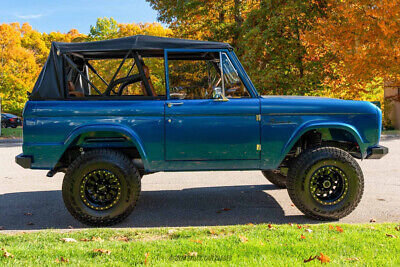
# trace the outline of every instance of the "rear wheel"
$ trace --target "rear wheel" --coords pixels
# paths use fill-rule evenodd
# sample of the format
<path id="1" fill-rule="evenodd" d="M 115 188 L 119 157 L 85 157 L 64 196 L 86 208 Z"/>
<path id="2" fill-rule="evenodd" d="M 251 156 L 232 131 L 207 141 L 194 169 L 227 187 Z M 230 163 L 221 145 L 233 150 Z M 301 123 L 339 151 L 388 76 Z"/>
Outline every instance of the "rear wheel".
<path id="1" fill-rule="evenodd" d="M 76 219 L 85 224 L 96 226 L 107 226 L 115 224 L 123 220 L 133 211 L 139 196 L 141 188 L 140 175 L 130 159 L 123 154 L 109 149 L 100 149 L 88 152 L 78 157 L 71 165 L 68 169 L 64 178 L 62 191 L 64 202 L 68 210 Z"/>
<path id="2" fill-rule="evenodd" d="M 266 179 L 276 186 L 280 188 L 286 188 L 286 184 L 287 176 L 282 173 L 281 170 L 264 170 L 262 172 Z"/>
<path id="3" fill-rule="evenodd" d="M 299 155 L 290 169 L 288 175 L 287 183 L 289 195 L 296 207 L 306 215 L 315 219 L 322 220 L 337 220 L 346 216 L 352 212 L 357 206 L 361 199 L 364 187 L 364 181 L 362 171 L 358 164 L 349 153 L 337 148 L 331 147 L 319 147 L 310 149 Z"/>

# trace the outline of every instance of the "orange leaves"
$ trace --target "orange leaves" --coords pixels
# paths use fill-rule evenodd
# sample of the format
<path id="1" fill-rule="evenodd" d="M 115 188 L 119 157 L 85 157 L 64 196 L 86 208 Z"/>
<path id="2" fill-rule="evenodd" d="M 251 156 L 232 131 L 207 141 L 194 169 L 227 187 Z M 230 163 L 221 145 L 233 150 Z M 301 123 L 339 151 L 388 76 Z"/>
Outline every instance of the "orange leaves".
<path id="1" fill-rule="evenodd" d="M 329 225 L 329 230 L 335 230 L 340 233 L 343 233 L 344 230 L 343 229 L 341 226 L 337 226 L 335 227 L 331 225 Z"/>
<path id="2" fill-rule="evenodd" d="M 148 256 L 149 258 L 150 252 L 146 252 L 145 254 L 145 258 L 144 263 L 146 265 L 148 265 L 149 261 Z"/>
<path id="3" fill-rule="evenodd" d="M 203 242 L 199 240 L 197 240 L 191 239 L 190 241 L 195 243 L 202 244 Z"/>
<path id="4" fill-rule="evenodd" d="M 321 252 L 319 256 L 310 256 L 309 258 L 304 260 L 303 262 L 306 263 L 310 262 L 316 259 L 317 259 L 322 263 L 320 264 L 325 263 L 329 263 L 331 261 L 330 258 L 322 253 Z"/>
<path id="5" fill-rule="evenodd" d="M 55 260 L 56 263 L 67 263 L 70 261 L 68 259 L 61 256 L 60 258 Z"/>
<path id="6" fill-rule="evenodd" d="M 321 263 L 328 263 L 330 262 L 330 258 L 322 253 L 319 254 L 321 255 L 317 257 L 318 261 L 319 259 Z"/>
<path id="7" fill-rule="evenodd" d="M 302 236 L 301 234 L 300 239 L 306 239 L 306 238 L 303 234 Z"/>

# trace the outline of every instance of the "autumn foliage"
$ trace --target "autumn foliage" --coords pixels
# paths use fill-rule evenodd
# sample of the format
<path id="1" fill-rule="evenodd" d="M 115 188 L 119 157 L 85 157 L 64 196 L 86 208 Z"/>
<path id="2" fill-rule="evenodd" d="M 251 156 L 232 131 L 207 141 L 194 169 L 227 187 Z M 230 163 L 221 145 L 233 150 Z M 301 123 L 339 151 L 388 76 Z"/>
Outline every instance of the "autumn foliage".
<path id="1" fill-rule="evenodd" d="M 76 30 L 72 30 L 67 33 L 54 32 L 50 33 L 40 33 L 27 24 L 20 25 L 16 23 L 0 25 L 0 94 L 4 110 L 16 113 L 20 113 L 27 98 L 26 92 L 31 90 L 38 74 L 46 59 L 52 41 L 74 42 L 102 40 L 140 34 L 220 41 L 231 43 L 260 94 L 286 94 L 311 95 L 371 101 L 383 101 L 383 85 L 385 80 L 400 80 L 400 47 L 399 43 L 400 23 L 400 6 L 397 1 L 383 0 L 314 0 L 310 1 L 292 0 L 227 0 L 223 1 L 201 0 L 147 0 L 158 13 L 158 19 L 169 27 L 167 28 L 157 23 L 135 24 L 120 24 L 111 18 L 98 19 L 97 23 L 91 27 L 88 35 L 81 34 Z M 107 75 L 109 66 L 99 66 L 101 71 Z M 159 62 L 153 62 L 154 67 L 161 66 Z"/>
<path id="2" fill-rule="evenodd" d="M 42 33 L 35 30 L 27 23 L 21 25 L 17 23 L 5 24 L 0 24 L 0 97 L 2 101 L 2 111 L 17 114 L 21 114 L 25 103 L 28 100 L 27 91 L 31 91 L 39 73 L 45 62 L 49 53 L 52 41 L 65 42 L 76 42 L 100 40 L 129 36 L 139 34 L 143 34 L 159 36 L 168 36 L 172 35 L 172 31 L 162 26 L 158 23 L 133 24 L 120 24 L 111 18 L 99 18 L 95 26 L 92 26 L 88 35 L 82 34 L 73 29 L 66 33 L 55 32 L 47 33 Z M 99 72 L 104 73 L 106 78 L 112 73 L 108 69 L 114 66 L 99 66 Z"/>

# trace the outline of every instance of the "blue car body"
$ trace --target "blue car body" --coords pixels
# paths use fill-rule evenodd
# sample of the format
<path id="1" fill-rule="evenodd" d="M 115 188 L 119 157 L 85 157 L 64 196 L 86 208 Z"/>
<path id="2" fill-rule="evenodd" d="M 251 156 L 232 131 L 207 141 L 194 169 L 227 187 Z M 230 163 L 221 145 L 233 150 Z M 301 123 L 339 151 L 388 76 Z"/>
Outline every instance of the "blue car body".
<path id="1" fill-rule="evenodd" d="M 216 101 L 212 99 L 190 100 L 175 100 L 170 98 L 168 79 L 166 79 L 166 99 L 138 100 L 102 100 L 96 101 L 78 100 L 50 100 L 28 101 L 24 109 L 23 136 L 23 158 L 29 158 L 29 164 L 24 166 L 34 169 L 54 169 L 69 147 L 91 148 L 101 147 L 114 148 L 134 148 L 138 151 L 146 172 L 173 171 L 230 170 L 265 170 L 278 168 L 286 156 L 306 133 L 315 130 L 328 130 L 331 140 L 349 141 L 356 144 L 360 158 L 367 158 L 378 145 L 382 126 L 382 115 L 380 109 L 368 102 L 343 100 L 314 97 L 278 96 L 260 96 L 257 92 L 233 51 L 229 50 L 203 50 L 226 52 L 252 96 L 250 98 L 230 99 L 226 101 Z M 165 71 L 168 78 L 168 52 L 188 52 L 184 49 L 165 49 Z"/>

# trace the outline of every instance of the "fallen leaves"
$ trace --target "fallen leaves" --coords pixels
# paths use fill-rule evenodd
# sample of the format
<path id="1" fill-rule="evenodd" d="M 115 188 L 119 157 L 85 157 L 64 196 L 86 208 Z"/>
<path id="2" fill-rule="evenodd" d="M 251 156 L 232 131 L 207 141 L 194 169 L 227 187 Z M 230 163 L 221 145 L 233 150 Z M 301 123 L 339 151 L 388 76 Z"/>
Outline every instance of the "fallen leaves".
<path id="1" fill-rule="evenodd" d="M 305 229 L 306 232 L 311 233 L 313 231 L 310 229 Z"/>
<path id="2" fill-rule="evenodd" d="M 190 239 L 190 241 L 195 243 L 202 244 L 203 242 L 199 240 Z"/>
<path id="3" fill-rule="evenodd" d="M 193 251 L 194 252 L 190 252 L 187 254 L 184 255 L 186 256 L 193 257 L 197 257 L 198 255 L 198 253 Z"/>
<path id="4" fill-rule="evenodd" d="M 316 259 L 317 259 L 322 263 L 320 264 L 325 263 L 329 263 L 331 261 L 330 258 L 322 253 L 321 252 L 319 256 L 310 256 L 309 258 L 304 260 L 303 262 L 306 263 L 310 262 Z"/>
<path id="5" fill-rule="evenodd" d="M 216 211 L 216 213 L 220 213 L 230 211 L 232 210 L 229 208 L 223 208 L 223 209 Z"/>
<path id="6" fill-rule="evenodd" d="M 318 261 L 319 259 L 321 263 L 328 263 L 330 262 L 330 258 L 322 253 L 321 252 L 319 257 L 317 257 Z"/>
<path id="7" fill-rule="evenodd" d="M 399 225 L 395 227 L 396 232 L 397 231 L 400 231 L 400 225 Z M 1 226 L 0 229 L 1 231 Z"/>
<path id="8" fill-rule="evenodd" d="M 336 230 L 338 232 L 342 233 L 344 231 L 342 227 L 341 226 L 337 226 L 335 227 L 331 225 L 329 225 L 329 230 Z"/>
<path id="9" fill-rule="evenodd" d="M 150 252 L 146 252 L 145 254 L 145 258 L 144 263 L 146 265 L 148 265 L 149 261 L 148 258 L 150 254 Z"/>
<path id="10" fill-rule="evenodd" d="M 272 224 L 268 224 L 268 228 L 270 229 L 274 229 L 274 226 Z"/>
<path id="11" fill-rule="evenodd" d="M 72 243 L 77 242 L 75 239 L 71 238 L 62 238 L 61 240 L 66 243 Z"/>
<path id="12" fill-rule="evenodd" d="M 340 226 L 336 226 L 336 231 L 337 231 L 341 233 L 344 231 Z"/>
<path id="13" fill-rule="evenodd" d="M 59 258 L 61 259 L 56 259 L 55 262 L 58 263 L 67 263 L 70 261 L 66 258 L 62 257 Z"/>
<path id="14" fill-rule="evenodd" d="M 372 223 L 376 222 L 376 219 L 372 218 L 370 219 L 370 223 Z"/>
<path id="15" fill-rule="evenodd" d="M 89 241 L 96 242 L 103 242 L 104 240 L 102 238 L 93 236 L 92 238 L 88 239 L 89 238 L 80 239 L 80 241 L 85 242 L 91 242 Z"/>
<path id="16" fill-rule="evenodd" d="M 3 257 L 8 258 L 14 258 L 14 255 L 8 252 L 3 248 L 1 249 L 3 252 Z"/>
<path id="17" fill-rule="evenodd" d="M 241 236 L 240 234 L 239 238 L 242 243 L 244 243 L 248 242 L 248 238 L 244 236 Z"/>
<path id="18" fill-rule="evenodd" d="M 94 249 L 93 252 L 100 254 L 105 254 L 109 255 L 111 254 L 111 250 L 101 249 Z"/>
<path id="19" fill-rule="evenodd" d="M 395 238 L 399 238 L 397 236 L 390 234 L 386 234 L 387 237 Z"/>
<path id="20" fill-rule="evenodd" d="M 355 257 L 356 258 L 347 258 L 344 260 L 349 261 L 359 261 L 359 258 Z"/>
<path id="21" fill-rule="evenodd" d="M 303 234 L 302 236 L 301 234 L 300 239 L 306 239 L 306 238 Z"/>

